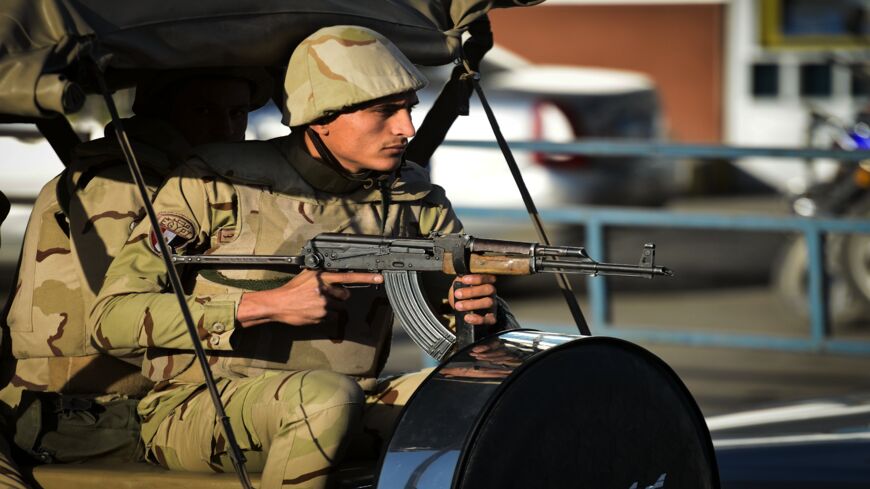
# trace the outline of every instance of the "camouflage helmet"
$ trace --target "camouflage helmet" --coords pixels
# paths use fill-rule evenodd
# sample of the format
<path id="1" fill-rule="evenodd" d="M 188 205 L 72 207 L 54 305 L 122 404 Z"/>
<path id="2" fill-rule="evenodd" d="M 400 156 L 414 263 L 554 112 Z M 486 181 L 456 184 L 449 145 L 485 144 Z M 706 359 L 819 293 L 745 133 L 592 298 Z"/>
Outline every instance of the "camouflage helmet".
<path id="1" fill-rule="evenodd" d="M 354 106 L 388 96 L 421 89 L 427 84 L 425 77 L 398 48 L 381 34 L 363 27 L 346 25 L 322 28 L 302 41 L 292 54 L 287 69 L 284 86 L 286 98 L 284 106 L 284 123 L 292 127 L 304 125 Z"/>

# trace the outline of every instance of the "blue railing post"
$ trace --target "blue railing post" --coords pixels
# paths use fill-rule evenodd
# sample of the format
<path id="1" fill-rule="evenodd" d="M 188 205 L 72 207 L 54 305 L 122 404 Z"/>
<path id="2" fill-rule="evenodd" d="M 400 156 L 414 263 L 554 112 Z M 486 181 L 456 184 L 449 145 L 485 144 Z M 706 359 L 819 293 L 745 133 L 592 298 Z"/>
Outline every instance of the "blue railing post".
<path id="1" fill-rule="evenodd" d="M 587 288 L 589 296 L 589 303 L 592 310 L 592 326 L 600 332 L 608 331 L 611 323 L 610 304 L 606 277 L 587 277 Z M 603 223 L 598 219 L 589 219 L 586 224 L 586 245 L 587 251 L 592 258 L 598 261 L 606 261 L 606 253 Z"/>
<path id="2" fill-rule="evenodd" d="M 810 336 L 813 344 L 820 348 L 829 335 L 829 291 L 827 286 L 826 263 L 826 233 L 814 226 L 809 226 L 804 233 L 806 242 L 808 282 L 807 296 L 809 301 L 810 319 Z"/>

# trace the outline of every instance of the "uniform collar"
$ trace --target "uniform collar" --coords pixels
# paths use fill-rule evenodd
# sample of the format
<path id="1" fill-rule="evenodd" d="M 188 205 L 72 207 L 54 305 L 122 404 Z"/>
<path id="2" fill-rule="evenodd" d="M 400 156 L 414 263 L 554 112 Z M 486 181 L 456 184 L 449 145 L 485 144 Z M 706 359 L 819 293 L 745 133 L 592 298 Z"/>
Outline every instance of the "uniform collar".
<path id="1" fill-rule="evenodd" d="M 299 131 L 292 134 L 278 146 L 281 151 L 306 183 L 319 192 L 331 194 L 346 194 L 371 185 L 375 181 L 367 175 L 352 179 L 331 167 L 324 162 L 313 157 L 309 152 L 305 144 L 303 132 Z"/>

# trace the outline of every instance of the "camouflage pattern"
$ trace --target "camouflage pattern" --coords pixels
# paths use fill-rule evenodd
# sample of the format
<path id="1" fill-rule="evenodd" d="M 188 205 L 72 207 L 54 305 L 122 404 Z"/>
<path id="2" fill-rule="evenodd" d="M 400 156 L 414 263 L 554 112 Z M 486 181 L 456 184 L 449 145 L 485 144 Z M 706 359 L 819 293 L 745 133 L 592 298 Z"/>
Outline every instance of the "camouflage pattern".
<path id="1" fill-rule="evenodd" d="M 345 180 L 356 188 L 340 194 L 322 192 L 315 181 L 334 188 L 342 178 L 306 153 L 298 137 L 290 136 L 266 142 L 213 145 L 197 150 L 199 157 L 188 162 L 167 180 L 154 203 L 164 235 L 172 234 L 176 253 L 241 254 L 299 254 L 305 241 L 322 232 L 379 234 L 384 217 L 386 236 L 426 236 L 430 231 L 457 232 L 461 228 L 441 188 L 430 184 L 423 170 L 409 162 L 391 185 L 387 216 L 381 216 L 381 189 Z M 235 309 L 244 291 L 275 286 L 292 278 L 289 273 L 260 270 L 220 270 L 218 274 L 184 273 L 191 294 L 188 302 L 199 329 L 203 347 L 210 351 L 213 372 L 221 377 L 245 377 L 276 369 L 285 370 L 324 369 L 358 377 L 375 377 L 385 361 L 393 315 L 382 289 L 355 289 L 347 305 L 348 314 L 336 323 L 307 328 L 290 328 L 282 324 L 271 324 L 235 331 Z M 149 347 L 142 371 L 155 382 L 173 379 L 196 383 L 203 381 L 196 367 L 190 369 L 193 359 L 189 337 L 173 295 L 164 293 L 166 280 L 162 261 L 150 245 L 151 228 L 145 221 L 135 229 L 127 244 L 110 268 L 92 316 L 96 340 L 105 350 Z M 258 164 L 239 163 L 247 157 Z"/>
<path id="2" fill-rule="evenodd" d="M 263 473 L 260 487 L 264 489 L 285 487 L 302 488 L 320 488 L 329 486 L 330 470 L 336 460 L 341 459 L 349 442 L 348 433 L 358 431 L 364 397 L 359 386 L 348 377 L 328 371 L 270 372 L 246 379 L 222 379 L 217 383 L 234 431 L 247 460 L 248 471 Z M 157 425 L 147 455 L 150 460 L 171 469 L 199 472 L 233 472 L 222 431 L 215 426 L 215 411 L 208 392 L 196 385 L 191 392 L 185 392 L 189 386 L 181 386 L 185 401 Z M 158 393 L 145 402 L 160 402 Z M 180 397 L 171 391 L 166 395 Z"/>
<path id="3" fill-rule="evenodd" d="M 102 282 L 109 264 L 126 240 L 135 221 L 145 215 L 113 136 L 107 127 L 107 137 L 77 146 L 70 168 L 47 183 L 37 196 L 25 234 L 21 263 L 7 321 L 14 358 L 4 359 L 2 367 L 4 375 L 12 378 L 0 391 L 0 415 L 11 420 L 25 390 L 94 396 L 106 393 L 141 396 L 154 384 L 141 375 L 139 366 L 102 354 L 92 346 L 90 330 L 85 317 Z M 134 118 L 124 122 L 144 169 L 147 187 L 153 192 L 162 179 L 189 149 L 177 133 L 162 122 L 145 118 Z M 27 487 L 7 450 L 0 450 L 0 484 L 4 487 Z M 114 352 L 129 361 L 136 362 L 136 349 Z"/>
<path id="4" fill-rule="evenodd" d="M 419 71 L 395 45 L 380 34 L 372 30 L 357 26 L 333 26 L 321 29 L 308 37 L 295 49 L 289 61 L 284 87 L 286 97 L 284 123 L 292 127 L 303 125 L 355 105 L 367 102 L 387 96 L 422 89 L 428 82 Z"/>
<path id="5" fill-rule="evenodd" d="M 364 393 L 359 385 L 345 376 L 325 371 L 270 372 L 246 379 L 220 379 L 218 387 L 251 472 L 263 472 L 262 487 L 320 488 L 329 486 L 330 469 L 337 459 L 352 461 L 372 461 L 391 436 L 400 412 L 416 389 L 432 371 L 428 370 L 381 380 L 372 391 Z M 183 397 L 184 401 L 156 427 L 147 456 L 152 461 L 170 469 L 198 472 L 229 472 L 233 471 L 221 430 L 215 430 L 214 408 L 207 392 L 199 386 L 174 384 L 172 388 L 149 397 L 149 402 L 162 402 L 161 397 Z M 306 399 L 304 406 L 299 399 Z"/>
<path id="6" fill-rule="evenodd" d="M 378 234 L 384 219 L 385 236 L 425 236 L 431 231 L 458 232 L 462 228 L 441 188 L 431 184 L 422 168 L 409 162 L 384 191 L 390 193 L 386 216 L 381 214 L 382 192 L 373 182 L 348 181 L 307 154 L 299 137 L 293 135 L 271 141 L 213 145 L 195 150 L 198 155 L 169 177 L 154 201 L 164 235 L 172 236 L 176 253 L 239 254 L 298 254 L 304 241 L 322 232 Z M 312 327 L 289 327 L 281 323 L 235 329 L 235 311 L 243 292 L 288 281 L 291 274 L 258 270 L 221 270 L 217 277 L 182 269 L 182 278 L 190 292 L 188 302 L 212 367 L 226 389 L 232 390 L 242 380 L 283 372 L 323 371 L 354 376 L 362 389 L 371 390 L 387 358 L 393 315 L 382 289 L 354 289 L 347 308 L 348 313 L 337 320 Z M 182 406 L 203 385 L 200 370 L 193 362 L 190 341 L 173 295 L 165 293 L 166 279 L 162 261 L 149 244 L 150 227 L 144 222 L 138 226 L 110 268 L 91 317 L 95 322 L 95 338 L 105 349 L 148 347 L 143 372 L 159 384 L 140 404 L 143 440 L 152 452 L 162 429 L 171 432 L 169 421 L 182 410 L 215 429 L 213 416 Z M 309 473 L 323 466 L 296 462 Z M 244 417 L 244 411 L 227 409 L 231 418 Z M 176 456 L 187 449 L 173 444 Z M 325 436 L 323 432 L 313 431 L 313 437 Z M 170 437 L 180 443 L 185 436 Z"/>
<path id="7" fill-rule="evenodd" d="M 83 144 L 77 148 L 71 168 L 46 184 L 37 198 L 25 235 L 18 281 L 7 321 L 10 332 L 13 355 L 17 360 L 10 388 L 84 394 L 117 393 L 142 396 L 152 385 L 138 373 L 138 352 L 134 349 L 114 352 L 114 357 L 101 355 L 91 342 L 92 333 L 85 316 L 102 284 L 107 268 L 126 240 L 135 222 L 143 218 L 144 211 L 113 136 L 107 127 L 107 137 Z M 144 169 L 147 185 L 152 192 L 189 149 L 179 134 L 166 124 L 153 119 L 133 118 L 125 124 Z M 115 357 L 126 357 L 137 366 L 119 362 Z M 68 195 L 68 206 L 58 196 Z"/>

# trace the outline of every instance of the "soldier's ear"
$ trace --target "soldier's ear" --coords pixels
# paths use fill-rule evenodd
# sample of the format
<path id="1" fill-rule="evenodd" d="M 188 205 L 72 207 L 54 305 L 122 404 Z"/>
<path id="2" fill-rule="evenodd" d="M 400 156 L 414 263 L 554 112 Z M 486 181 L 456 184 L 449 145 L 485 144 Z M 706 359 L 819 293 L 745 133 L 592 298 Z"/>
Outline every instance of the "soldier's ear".
<path id="1" fill-rule="evenodd" d="M 325 124 L 310 124 L 309 127 L 316 132 L 319 136 L 323 137 L 329 135 L 329 123 Z"/>

